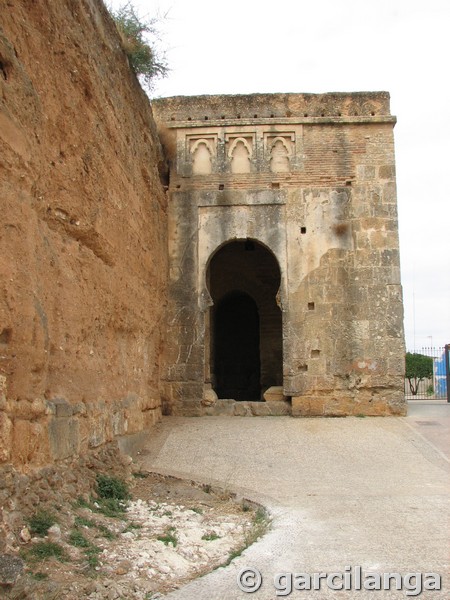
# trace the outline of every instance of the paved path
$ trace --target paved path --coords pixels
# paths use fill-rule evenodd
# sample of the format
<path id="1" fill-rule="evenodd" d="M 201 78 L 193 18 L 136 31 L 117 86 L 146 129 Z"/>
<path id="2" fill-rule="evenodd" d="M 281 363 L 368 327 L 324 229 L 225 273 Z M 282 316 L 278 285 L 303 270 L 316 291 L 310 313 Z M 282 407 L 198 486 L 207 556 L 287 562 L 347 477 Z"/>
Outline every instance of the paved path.
<path id="1" fill-rule="evenodd" d="M 362 567 L 363 571 L 408 573 L 415 572 L 434 572 L 443 575 L 443 590 L 423 592 L 419 598 L 450 600 L 449 576 L 450 545 L 449 460 L 450 406 L 421 407 L 417 404 L 406 418 L 318 418 L 263 417 L 257 418 L 221 417 L 189 418 L 167 417 L 157 427 L 143 459 L 143 468 L 220 485 L 263 503 L 273 515 L 273 527 L 261 540 L 250 547 L 228 567 L 219 569 L 166 596 L 172 600 L 238 600 L 255 598 L 261 600 L 277 598 L 273 577 L 278 573 L 344 572 L 345 567 Z M 332 591 L 322 582 L 320 591 L 293 591 L 289 598 L 306 598 L 310 600 L 359 598 L 363 599 L 408 598 L 406 590 L 392 591 Z M 236 583 L 238 571 L 247 566 L 256 567 L 262 574 L 263 582 L 260 590 L 252 594 L 241 592 Z"/>

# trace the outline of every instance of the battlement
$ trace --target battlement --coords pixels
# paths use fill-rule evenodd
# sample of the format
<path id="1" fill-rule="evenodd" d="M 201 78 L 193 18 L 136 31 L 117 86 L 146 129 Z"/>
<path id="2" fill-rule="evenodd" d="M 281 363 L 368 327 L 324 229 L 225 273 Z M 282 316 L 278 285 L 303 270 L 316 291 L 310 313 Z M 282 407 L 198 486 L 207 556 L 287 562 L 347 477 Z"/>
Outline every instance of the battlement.
<path id="1" fill-rule="evenodd" d="M 178 126 L 180 121 L 187 125 L 197 126 L 206 122 L 224 122 L 253 123 L 257 122 L 269 123 L 274 120 L 278 123 L 291 122 L 354 122 L 371 120 L 395 122 L 395 118 L 390 113 L 390 97 L 388 92 L 376 92 L 329 93 L 319 94 L 296 93 L 228 95 L 179 96 L 157 99 L 152 102 L 153 111 L 157 120 L 165 122 L 170 127 L 172 122 Z"/>

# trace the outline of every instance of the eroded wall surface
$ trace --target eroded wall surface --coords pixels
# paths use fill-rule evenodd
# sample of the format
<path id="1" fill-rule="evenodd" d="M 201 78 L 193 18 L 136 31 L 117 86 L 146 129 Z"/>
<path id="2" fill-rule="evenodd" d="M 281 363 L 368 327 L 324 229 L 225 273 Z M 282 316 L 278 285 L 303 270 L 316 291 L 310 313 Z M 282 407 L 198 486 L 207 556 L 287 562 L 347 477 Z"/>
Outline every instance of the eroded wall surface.
<path id="1" fill-rule="evenodd" d="M 161 417 L 159 375 L 167 280 L 166 198 L 157 171 L 162 157 L 149 102 L 130 70 L 112 20 L 100 0 L 31 1 L 1 2 L 0 57 L 0 181 L 1 191 L 0 268 L 0 460 L 20 465 L 37 465 L 77 456 L 118 436 L 143 430 Z"/>
<path id="2" fill-rule="evenodd" d="M 404 349 L 402 294 L 400 278 L 393 130 L 395 119 L 390 114 L 388 93 L 372 93 L 178 97 L 156 100 L 154 110 L 167 150 L 172 153 L 169 213 L 169 326 L 165 394 L 168 413 L 205 414 L 200 397 L 211 399 L 208 391 L 214 384 L 214 371 L 211 367 L 211 311 L 215 310 L 208 285 L 208 265 L 217 251 L 232 240 L 253 240 L 269 250 L 278 260 L 281 277 L 277 300 L 282 314 L 284 395 L 291 397 L 293 415 L 404 414 L 403 373 Z M 236 289 L 242 289 L 242 282 L 236 281 Z"/>

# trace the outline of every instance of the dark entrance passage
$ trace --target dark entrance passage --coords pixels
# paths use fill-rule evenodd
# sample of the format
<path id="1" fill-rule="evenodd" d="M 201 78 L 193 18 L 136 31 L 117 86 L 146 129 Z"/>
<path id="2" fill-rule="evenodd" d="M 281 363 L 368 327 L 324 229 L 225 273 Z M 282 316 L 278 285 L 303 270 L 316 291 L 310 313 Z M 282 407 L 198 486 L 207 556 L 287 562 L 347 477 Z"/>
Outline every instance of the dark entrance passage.
<path id="1" fill-rule="evenodd" d="M 228 398 L 238 400 L 261 400 L 263 392 L 269 387 L 282 384 L 282 315 L 276 299 L 280 284 L 280 272 L 277 260 L 267 248 L 253 239 L 232 241 L 221 247 L 211 259 L 207 273 L 208 286 L 214 303 L 210 313 L 209 326 L 210 339 L 209 376 L 213 387 L 219 398 Z"/>
<path id="2" fill-rule="evenodd" d="M 260 379 L 260 348 L 259 317 L 256 303 L 248 294 L 240 292 L 231 292 L 219 302 L 215 316 L 215 335 L 214 358 L 216 382 L 216 392 L 219 398 L 231 398 L 237 400 L 259 400 L 261 392 Z"/>

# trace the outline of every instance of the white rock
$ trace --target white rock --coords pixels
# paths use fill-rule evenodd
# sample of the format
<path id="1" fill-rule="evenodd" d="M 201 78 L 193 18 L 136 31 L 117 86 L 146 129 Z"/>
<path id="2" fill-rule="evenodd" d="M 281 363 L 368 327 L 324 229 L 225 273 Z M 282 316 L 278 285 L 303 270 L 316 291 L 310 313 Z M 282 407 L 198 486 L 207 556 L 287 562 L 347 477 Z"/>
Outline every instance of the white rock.
<path id="1" fill-rule="evenodd" d="M 61 530 L 59 525 L 55 524 L 48 529 L 47 536 L 49 541 L 52 542 L 59 542 L 61 539 Z"/>
<path id="2" fill-rule="evenodd" d="M 27 543 L 31 541 L 31 535 L 29 529 L 26 527 L 24 527 L 20 532 L 20 538 L 23 542 Z"/>

